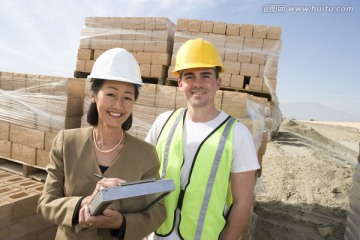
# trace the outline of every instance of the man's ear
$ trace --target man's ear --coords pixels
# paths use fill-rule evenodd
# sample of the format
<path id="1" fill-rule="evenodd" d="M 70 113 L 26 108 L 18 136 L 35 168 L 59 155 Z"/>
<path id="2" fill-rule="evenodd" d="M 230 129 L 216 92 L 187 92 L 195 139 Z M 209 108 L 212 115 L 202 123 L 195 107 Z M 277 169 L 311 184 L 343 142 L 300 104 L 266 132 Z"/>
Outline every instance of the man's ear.
<path id="1" fill-rule="evenodd" d="M 179 77 L 178 82 L 178 90 L 179 88 L 180 92 L 183 92 L 183 87 L 182 89 L 183 86 L 181 85 L 183 85 L 181 80 Z"/>
<path id="2" fill-rule="evenodd" d="M 221 86 L 222 79 L 219 77 L 216 79 L 217 85 L 217 89 L 219 90 Z"/>

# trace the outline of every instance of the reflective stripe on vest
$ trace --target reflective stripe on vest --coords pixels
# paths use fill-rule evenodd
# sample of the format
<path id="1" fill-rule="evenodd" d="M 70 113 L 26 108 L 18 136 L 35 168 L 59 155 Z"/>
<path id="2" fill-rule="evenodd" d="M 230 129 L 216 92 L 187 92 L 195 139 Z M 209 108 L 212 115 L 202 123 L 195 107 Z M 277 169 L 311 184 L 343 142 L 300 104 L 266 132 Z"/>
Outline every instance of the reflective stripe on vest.
<path id="1" fill-rule="evenodd" d="M 165 197 L 164 201 L 167 209 L 167 218 L 156 232 L 159 236 L 166 236 L 170 234 L 173 230 L 174 226 L 176 206 L 180 192 L 181 186 L 180 179 L 180 171 L 182 166 L 183 160 L 182 141 L 182 137 L 173 139 L 173 135 L 178 135 L 182 136 L 183 125 L 183 121 L 181 121 L 184 115 L 185 109 L 179 109 L 174 111 L 164 126 L 158 138 L 156 148 L 159 158 L 160 164 L 160 168 L 159 173 L 162 178 L 172 178 L 174 182 L 175 186 L 175 190 Z M 176 159 L 172 158 L 172 161 L 179 165 L 168 170 L 168 166 L 170 149 L 170 145 L 177 146 L 176 148 L 173 148 L 171 152 L 177 157 Z M 171 177 L 178 175 L 179 177 Z M 176 150 L 180 150 L 176 153 L 175 152 Z"/>
<path id="2" fill-rule="evenodd" d="M 208 206 L 213 187 L 220 161 L 230 130 L 236 120 L 234 118 L 230 118 L 221 137 L 216 153 L 212 167 L 209 180 L 208 181 L 202 206 L 197 226 L 195 237 L 195 239 L 200 239 L 204 225 L 206 213 Z"/>
<path id="3" fill-rule="evenodd" d="M 178 116 L 175 119 L 174 123 L 173 123 L 167 139 L 164 154 L 163 165 L 162 174 L 161 172 L 161 177 L 164 178 L 166 173 L 166 168 L 167 168 L 169 152 L 171 141 L 173 137 L 175 130 L 183 116 L 183 114 L 185 111 L 185 109 L 183 109 L 179 112 Z"/>
<path id="4" fill-rule="evenodd" d="M 182 206 L 180 219 L 179 230 L 181 237 L 185 239 L 211 239 L 215 236 L 219 236 L 226 222 L 223 215 L 223 211 L 226 204 L 226 198 L 229 187 L 229 182 L 232 154 L 232 130 L 236 119 L 230 118 L 225 121 L 204 140 L 201 144 L 196 155 L 189 178 L 189 182 L 184 191 L 184 202 Z M 183 163 L 182 140 L 183 120 L 183 110 L 177 110 L 169 119 L 158 140 L 157 149 L 162 162 L 162 166 L 161 175 L 173 178 L 176 183 L 177 191 L 172 192 L 173 196 L 168 196 L 164 201 L 168 211 L 168 218 L 156 232 L 158 235 L 165 236 L 169 235 L 173 230 L 175 221 L 175 213 L 180 193 L 180 171 Z"/>

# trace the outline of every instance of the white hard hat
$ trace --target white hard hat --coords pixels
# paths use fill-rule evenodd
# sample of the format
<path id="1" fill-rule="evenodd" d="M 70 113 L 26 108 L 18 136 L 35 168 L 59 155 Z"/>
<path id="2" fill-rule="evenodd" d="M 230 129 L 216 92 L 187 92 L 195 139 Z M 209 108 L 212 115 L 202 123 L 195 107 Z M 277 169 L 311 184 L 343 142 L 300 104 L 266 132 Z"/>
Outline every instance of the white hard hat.
<path id="1" fill-rule="evenodd" d="M 89 81 L 93 81 L 95 79 L 99 79 L 121 81 L 131 83 L 138 85 L 142 85 L 142 81 L 140 68 L 138 63 L 132 54 L 126 50 L 122 48 L 114 48 L 106 51 L 98 57 L 93 66 L 91 74 L 87 77 Z"/>

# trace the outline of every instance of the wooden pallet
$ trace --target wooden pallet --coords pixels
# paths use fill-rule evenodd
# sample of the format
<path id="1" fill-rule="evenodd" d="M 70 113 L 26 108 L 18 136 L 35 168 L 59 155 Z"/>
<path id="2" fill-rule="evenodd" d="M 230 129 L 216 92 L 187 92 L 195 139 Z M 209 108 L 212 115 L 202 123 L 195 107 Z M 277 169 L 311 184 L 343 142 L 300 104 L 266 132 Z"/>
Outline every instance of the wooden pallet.
<path id="1" fill-rule="evenodd" d="M 45 181 L 47 174 L 47 173 L 44 167 L 26 164 L 24 162 L 8 158 L 1 157 L 0 160 L 0 169 L 20 175 L 25 176 L 38 181 Z"/>
<path id="2" fill-rule="evenodd" d="M 144 83 L 147 83 L 161 85 L 165 85 L 165 82 L 166 80 L 162 78 L 152 77 L 141 76 Z M 75 70 L 73 75 L 75 79 L 76 78 L 82 78 L 86 79 L 87 77 L 90 73 L 77 71 Z"/>

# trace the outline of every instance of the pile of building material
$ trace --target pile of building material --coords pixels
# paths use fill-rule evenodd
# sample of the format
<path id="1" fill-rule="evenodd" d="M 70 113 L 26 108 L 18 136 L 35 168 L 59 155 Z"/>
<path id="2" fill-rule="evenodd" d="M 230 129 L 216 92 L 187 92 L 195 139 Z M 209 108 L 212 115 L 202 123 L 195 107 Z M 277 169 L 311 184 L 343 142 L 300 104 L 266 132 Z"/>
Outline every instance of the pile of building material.
<path id="1" fill-rule="evenodd" d="M 44 221 L 42 217 L 36 214 L 37 202 L 41 193 L 46 176 L 45 167 L 49 162 L 49 154 L 53 140 L 57 133 L 63 129 L 80 127 L 85 89 L 85 79 L 79 79 L 39 75 L 5 72 L 0 72 L 0 170 L 0 196 L 0 239 L 53 239 L 58 227 Z"/>
<path id="2" fill-rule="evenodd" d="M 41 216 L 37 215 L 36 212 L 37 202 L 43 188 L 43 183 L 6 171 L 0 170 L 0 180 L 1 178 L 0 187 L 0 239 L 31 239 L 44 240 L 53 239 L 57 228 L 57 226 L 44 221 Z"/>
<path id="3" fill-rule="evenodd" d="M 202 38 L 211 42 L 218 48 L 226 70 L 220 75 L 222 80 L 222 87 L 226 89 L 235 90 L 248 90 L 252 94 L 259 92 L 270 93 L 271 88 L 275 90 L 276 86 L 278 67 L 278 62 L 281 46 L 281 28 L 276 26 L 271 26 L 244 24 L 238 24 L 205 20 L 187 19 L 178 19 L 174 40 L 174 47 L 168 74 L 168 80 L 177 80 L 172 72 L 174 68 L 177 51 L 187 39 Z"/>
<path id="4" fill-rule="evenodd" d="M 67 78 L 41 75 L 23 74 L 7 72 L 0 72 L 0 157 L 13 160 L 25 166 L 36 167 L 43 169 L 49 161 L 49 153 L 53 139 L 60 130 L 64 129 L 80 127 L 85 89 L 85 83 L 84 79 Z M 0 167 L 4 165 L 0 163 Z"/>
<path id="5" fill-rule="evenodd" d="M 74 75 L 75 77 L 88 75 L 91 71 L 94 63 L 98 56 L 108 49 L 119 47 L 127 50 L 132 53 L 140 65 L 142 77 L 147 78 L 154 78 L 156 81 L 161 80 L 165 80 L 170 62 L 173 46 L 175 26 L 168 18 L 142 17 L 115 17 L 111 18 L 97 17 L 87 17 L 85 20 L 85 25 L 81 32 L 81 37 L 80 46 L 78 50 L 76 70 Z"/>

